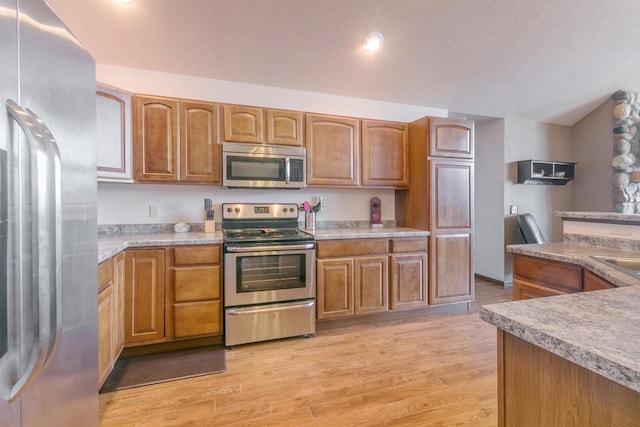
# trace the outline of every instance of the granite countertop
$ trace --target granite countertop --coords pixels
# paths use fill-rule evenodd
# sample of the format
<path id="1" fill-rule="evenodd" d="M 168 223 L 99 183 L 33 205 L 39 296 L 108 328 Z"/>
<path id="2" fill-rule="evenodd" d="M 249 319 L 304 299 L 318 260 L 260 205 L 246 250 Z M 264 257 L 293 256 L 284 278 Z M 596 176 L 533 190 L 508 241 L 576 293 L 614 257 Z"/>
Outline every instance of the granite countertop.
<path id="1" fill-rule="evenodd" d="M 482 319 L 505 331 L 633 390 L 640 392 L 640 286 L 629 286 L 620 288 L 487 305 L 483 306 L 480 313 Z"/>
<path id="2" fill-rule="evenodd" d="M 314 235 L 315 240 L 348 239 L 373 238 L 413 237 L 425 237 L 430 235 L 429 231 L 419 230 L 409 228 L 396 227 L 392 228 L 360 228 L 338 229 L 318 229 L 314 231 L 304 230 Z"/>
<path id="3" fill-rule="evenodd" d="M 601 247 L 563 243 L 547 243 L 545 244 L 530 244 L 508 245 L 507 250 L 512 253 L 532 256 L 540 258 L 563 262 L 579 265 L 620 287 L 633 286 L 635 285 L 640 286 L 640 279 L 620 271 L 602 262 L 592 258 L 592 256 L 627 257 L 636 258 L 640 258 L 639 252 L 626 251 Z"/>
<path id="4" fill-rule="evenodd" d="M 104 234 L 98 236 L 98 263 L 102 262 L 122 251 L 127 248 L 136 247 L 170 246 L 181 245 L 208 244 L 220 244 L 223 240 L 223 234 L 219 231 L 211 233 L 198 232 L 176 233 L 150 233 Z"/>
<path id="5" fill-rule="evenodd" d="M 197 232 L 177 233 L 122 233 L 102 234 L 98 235 L 98 263 L 102 262 L 127 248 L 136 247 L 170 246 L 175 245 L 216 244 L 223 243 L 223 234 L 220 230 L 212 233 Z M 313 231 L 304 230 L 314 235 L 316 240 L 371 238 L 410 237 L 429 236 L 428 231 L 394 227 L 392 228 L 360 228 L 338 229 L 321 229 Z"/>
<path id="6" fill-rule="evenodd" d="M 592 222 L 604 222 L 611 223 L 609 222 L 636 224 L 640 224 L 640 214 L 627 214 L 612 212 L 600 212 L 578 211 L 559 211 L 554 214 L 566 220 L 572 220 Z"/>

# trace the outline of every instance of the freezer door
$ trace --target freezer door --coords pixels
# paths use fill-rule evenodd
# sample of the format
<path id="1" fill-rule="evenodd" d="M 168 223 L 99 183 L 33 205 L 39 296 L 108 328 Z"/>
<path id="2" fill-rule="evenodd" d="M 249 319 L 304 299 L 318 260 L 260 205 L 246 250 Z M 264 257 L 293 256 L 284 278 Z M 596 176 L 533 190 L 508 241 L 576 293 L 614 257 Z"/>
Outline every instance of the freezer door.
<path id="1" fill-rule="evenodd" d="M 21 422 L 21 410 L 20 401 L 9 403 L 6 398 L 9 393 L 9 385 L 16 375 L 18 370 L 18 355 L 8 352 L 9 345 L 15 343 L 16 319 L 13 306 L 8 301 L 13 298 L 7 282 L 7 249 L 6 223 L 8 199 L 7 189 L 8 166 L 7 159 L 8 141 L 15 134 L 9 118 L 4 109 L 4 103 L 7 98 L 17 99 L 18 89 L 18 72 L 17 13 L 16 0 L 0 0 L 0 8 L 3 12 L 0 16 L 0 79 L 0 144 L 0 218 L 0 223 L 4 222 L 0 227 L 0 426 L 19 426 Z"/>
<path id="2" fill-rule="evenodd" d="M 23 366 L 36 354 L 42 354 L 36 362 L 45 361 L 41 374 L 31 381 L 17 402 L 22 408 L 21 415 L 5 419 L 5 408 L 13 412 L 16 406 L 0 399 L 0 426 L 66 426 L 71 425 L 98 426 L 97 317 L 97 268 L 95 70 L 94 60 L 68 31 L 43 0 L 18 0 L 21 17 L 10 31 L 0 24 L 0 47 L 5 50 L 5 33 L 18 34 L 20 48 L 18 90 L 7 96 L 4 91 L 4 53 L 0 62 L 0 84 L 3 113 L 7 99 L 11 99 L 37 122 L 36 115 L 43 121 L 35 126 L 47 153 L 53 151 L 50 133 L 57 142 L 60 157 L 54 167 L 61 171 L 59 183 L 50 188 L 55 195 L 43 199 L 61 200 L 59 222 L 47 215 L 35 218 L 29 212 L 41 212 L 32 205 L 45 205 L 37 188 L 25 179 L 23 185 L 11 178 L 21 174 L 13 168 L 27 169 L 29 154 L 22 152 L 28 143 L 27 132 L 20 130 L 16 120 L 5 124 L 6 114 L 2 113 L 0 138 L 10 134 L 9 148 L 15 143 L 18 148 L 9 153 L 9 230 L 8 247 L 9 293 L 21 292 L 21 301 L 34 301 L 35 306 L 27 304 L 13 304 L 9 295 L 8 311 L 18 310 L 20 346 L 20 362 Z M 30 286 L 15 286 L 26 276 L 32 276 L 32 271 L 38 271 L 37 280 L 40 284 L 60 277 L 61 288 L 58 296 L 43 296 L 41 285 L 36 299 Z M 47 318 L 34 320 L 33 311 L 42 310 L 37 301 L 50 301 Z M 41 248 L 38 243 L 43 232 L 50 243 Z M 57 259 L 55 264 L 47 268 L 42 259 Z M 0 5 L 9 7 L 8 0 L 0 0 Z M 4 10 L 0 15 L 0 22 L 6 22 Z M 52 328 L 42 328 L 47 323 Z"/>

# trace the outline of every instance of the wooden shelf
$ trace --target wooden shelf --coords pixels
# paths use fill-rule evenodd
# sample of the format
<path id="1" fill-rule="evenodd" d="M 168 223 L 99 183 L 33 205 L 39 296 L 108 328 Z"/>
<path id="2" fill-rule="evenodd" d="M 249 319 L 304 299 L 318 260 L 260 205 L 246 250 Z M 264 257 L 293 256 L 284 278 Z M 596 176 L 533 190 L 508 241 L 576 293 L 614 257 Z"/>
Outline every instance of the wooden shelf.
<path id="1" fill-rule="evenodd" d="M 575 163 L 571 162 L 541 161 L 537 160 L 525 160 L 517 162 L 518 168 L 518 184 L 525 184 L 552 185 L 564 185 L 568 182 L 574 179 Z"/>

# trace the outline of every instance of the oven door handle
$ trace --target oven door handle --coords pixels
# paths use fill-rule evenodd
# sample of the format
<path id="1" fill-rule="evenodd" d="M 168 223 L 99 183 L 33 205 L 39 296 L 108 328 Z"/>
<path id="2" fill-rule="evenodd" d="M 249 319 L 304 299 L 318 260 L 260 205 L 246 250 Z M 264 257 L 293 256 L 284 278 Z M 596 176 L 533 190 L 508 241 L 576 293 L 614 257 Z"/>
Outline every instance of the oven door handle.
<path id="1" fill-rule="evenodd" d="M 315 303 L 314 299 L 309 301 L 272 304 L 270 304 L 267 306 L 257 306 L 238 308 L 227 309 L 225 314 L 232 315 L 238 315 L 249 314 L 262 313 L 266 312 L 288 310 L 313 307 Z"/>
<path id="2" fill-rule="evenodd" d="M 253 246 L 226 246 L 225 248 L 226 252 L 235 253 L 263 252 L 266 251 L 279 251 L 302 250 L 309 250 L 315 248 L 315 242 L 312 242 L 303 244 L 281 245 L 275 245 Z"/>

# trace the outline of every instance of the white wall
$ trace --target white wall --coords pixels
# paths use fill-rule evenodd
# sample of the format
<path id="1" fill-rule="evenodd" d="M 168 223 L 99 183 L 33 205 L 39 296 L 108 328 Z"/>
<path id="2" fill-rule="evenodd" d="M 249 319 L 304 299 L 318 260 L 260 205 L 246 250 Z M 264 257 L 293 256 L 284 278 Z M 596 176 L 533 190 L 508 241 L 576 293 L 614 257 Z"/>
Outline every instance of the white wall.
<path id="1" fill-rule="evenodd" d="M 98 224 L 131 224 L 154 223 L 195 222 L 201 221 L 203 198 L 212 198 L 216 207 L 216 221 L 220 218 L 220 204 L 224 202 L 290 202 L 301 203 L 305 200 L 311 200 L 316 196 L 323 194 L 325 209 L 318 217 L 318 221 L 369 220 L 369 199 L 376 196 L 382 200 L 382 220 L 395 220 L 394 190 L 347 189 L 341 190 L 328 189 L 280 190 L 235 190 L 193 185 L 120 184 L 99 183 L 98 188 Z M 427 115 L 446 117 L 448 110 L 277 88 L 121 67 L 97 64 L 96 72 L 98 81 L 130 92 L 218 102 L 231 103 L 386 120 L 409 122 Z M 149 205 L 158 206 L 158 218 L 149 218 Z"/>
<path id="2" fill-rule="evenodd" d="M 612 116 L 613 108 L 613 100 L 609 99 L 574 125 L 573 130 L 573 139 L 574 159 L 577 163 L 576 168 L 576 178 L 573 184 L 573 209 L 579 211 L 611 212 L 613 203 L 613 194 L 611 161 L 613 157 L 613 136 L 612 132 L 613 120 Z"/>
<path id="3" fill-rule="evenodd" d="M 531 213 L 537 221 L 541 231 L 548 242 L 557 242 L 562 241 L 562 220 L 553 214 L 557 211 L 573 211 L 572 198 L 573 180 L 564 186 L 546 185 L 533 185 L 517 184 L 517 160 L 540 160 L 573 161 L 573 148 L 572 127 L 549 124 L 518 118 L 505 118 L 505 158 L 506 178 L 504 184 L 504 212 L 509 212 L 509 205 L 518 205 L 519 213 Z M 514 216 L 507 215 L 505 217 L 505 245 L 522 242 L 515 228 Z M 512 282 L 512 259 L 511 254 L 505 252 L 505 282 Z"/>
<path id="4" fill-rule="evenodd" d="M 369 220 L 369 200 L 376 195 L 381 199 L 383 220 L 395 220 L 394 190 L 344 189 L 261 190 L 253 189 L 225 189 L 217 187 L 190 185 L 134 184 L 98 183 L 98 224 L 142 224 L 188 222 L 193 223 L 202 221 L 203 198 L 213 199 L 216 222 L 221 218 L 220 203 L 250 202 L 261 203 L 301 203 L 306 200 L 313 202 L 322 194 L 325 208 L 317 217 L 317 221 Z M 158 206 L 158 218 L 149 218 L 149 205 Z"/>
<path id="5" fill-rule="evenodd" d="M 122 67 L 96 64 L 96 81 L 136 93 L 229 103 L 275 108 L 376 119 L 409 122 L 425 116 L 447 117 L 448 111 L 444 109 L 394 103 L 288 89 L 189 76 Z"/>
<path id="6" fill-rule="evenodd" d="M 500 281 L 504 281 L 504 227 L 503 223 L 504 213 L 504 183 L 505 179 L 504 166 L 505 155 L 504 150 L 504 119 L 476 122 L 475 129 L 475 228 L 474 233 L 475 273 Z"/>

